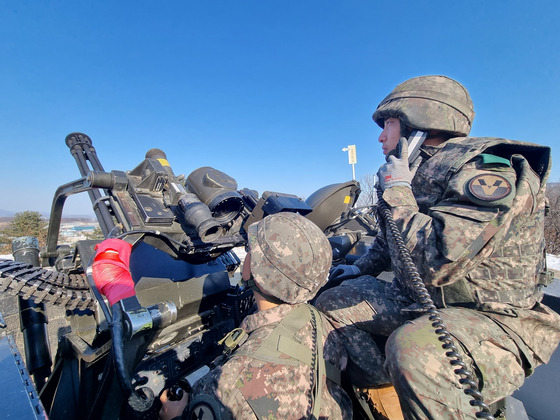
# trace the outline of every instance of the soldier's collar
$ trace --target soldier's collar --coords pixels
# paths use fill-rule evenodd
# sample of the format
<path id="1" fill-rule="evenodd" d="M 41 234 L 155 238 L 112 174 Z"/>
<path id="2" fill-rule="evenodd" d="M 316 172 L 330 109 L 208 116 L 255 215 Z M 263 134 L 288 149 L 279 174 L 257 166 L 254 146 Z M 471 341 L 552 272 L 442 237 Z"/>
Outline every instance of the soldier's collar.
<path id="1" fill-rule="evenodd" d="M 441 144 L 436 146 L 430 145 L 422 145 L 420 151 L 421 155 L 426 159 L 430 158 L 433 156 L 443 148 L 444 143 Z"/>

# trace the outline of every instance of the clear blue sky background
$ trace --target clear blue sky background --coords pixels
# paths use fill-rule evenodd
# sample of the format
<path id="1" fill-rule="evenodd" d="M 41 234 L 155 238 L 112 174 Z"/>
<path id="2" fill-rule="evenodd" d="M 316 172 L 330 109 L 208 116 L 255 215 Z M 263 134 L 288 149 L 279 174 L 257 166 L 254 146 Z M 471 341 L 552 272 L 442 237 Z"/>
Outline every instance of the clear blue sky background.
<path id="1" fill-rule="evenodd" d="M 377 137 L 381 131 L 370 118 L 378 102 L 397 84 L 412 76 L 441 73 L 457 79 L 469 89 L 477 113 L 471 134 L 475 136 L 496 136 L 529 141 L 550 146 L 557 162 L 560 127 L 559 1 L 555 0 L 532 2 L 514 0 L 396 1 L 369 0 L 335 1 L 241 0 L 183 1 L 70 1 L 0 0 L 0 209 L 49 211 L 56 187 L 81 176 L 63 140 L 68 133 L 78 130 L 91 136 L 105 170 L 129 170 L 142 161 L 146 151 L 155 146 L 165 151 L 175 172 L 187 174 L 201 166 L 213 166 L 235 178 L 240 187 L 293 193 L 305 198 L 324 185 L 349 180 L 353 174 L 343 147 L 354 143 L 357 147 L 356 179 L 376 172 L 383 161 Z M 69 197 L 64 214 L 92 214 L 88 197 Z M 560 170 L 554 165 L 550 181 L 560 181 Z"/>

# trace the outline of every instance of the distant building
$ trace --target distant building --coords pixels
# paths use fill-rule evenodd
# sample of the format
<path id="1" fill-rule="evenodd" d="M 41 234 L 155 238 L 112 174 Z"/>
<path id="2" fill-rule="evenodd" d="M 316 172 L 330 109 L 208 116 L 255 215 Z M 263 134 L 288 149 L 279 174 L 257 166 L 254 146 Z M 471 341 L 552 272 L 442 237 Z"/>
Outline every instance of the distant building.
<path id="1" fill-rule="evenodd" d="M 60 230 L 59 243 L 73 244 L 78 241 L 87 239 L 86 234 L 93 233 L 97 226 L 99 225 L 92 223 L 73 222 L 75 223 L 62 223 Z"/>

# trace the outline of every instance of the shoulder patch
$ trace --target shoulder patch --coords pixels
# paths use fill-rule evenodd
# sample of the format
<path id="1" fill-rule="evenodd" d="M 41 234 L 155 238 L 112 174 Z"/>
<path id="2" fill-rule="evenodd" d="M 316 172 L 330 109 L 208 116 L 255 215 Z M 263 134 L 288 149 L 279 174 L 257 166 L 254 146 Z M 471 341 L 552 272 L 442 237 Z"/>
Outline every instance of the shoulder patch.
<path id="1" fill-rule="evenodd" d="M 467 184 L 467 189 L 471 196 L 476 199 L 488 203 L 500 200 L 512 193 L 513 188 L 510 182 L 504 176 L 493 174 L 481 174 L 470 179 Z"/>

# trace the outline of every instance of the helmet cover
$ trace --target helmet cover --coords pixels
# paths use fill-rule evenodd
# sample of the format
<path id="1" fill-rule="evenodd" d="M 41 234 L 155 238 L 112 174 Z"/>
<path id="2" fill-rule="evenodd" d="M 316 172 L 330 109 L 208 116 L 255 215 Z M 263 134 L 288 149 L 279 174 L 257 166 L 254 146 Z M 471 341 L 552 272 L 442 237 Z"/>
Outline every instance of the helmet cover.
<path id="1" fill-rule="evenodd" d="M 332 261 L 332 251 L 329 241 L 317 225 L 299 214 L 290 212 L 280 212 L 266 217 L 248 227 L 248 238 L 251 257 L 251 271 L 256 285 L 265 295 L 269 295 L 289 304 L 303 303 L 313 298 L 318 291 L 328 281 L 328 274 Z"/>
<path id="2" fill-rule="evenodd" d="M 412 78 L 400 84 L 386 97 L 381 102 L 371 118 L 383 129 L 385 118 L 398 118 L 408 126 L 416 130 L 427 131 L 433 130 L 444 131 L 456 136 L 467 136 L 470 132 L 475 113 L 473 108 L 473 104 L 469 94 L 465 87 L 458 82 L 446 76 L 429 75 Z"/>

